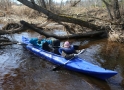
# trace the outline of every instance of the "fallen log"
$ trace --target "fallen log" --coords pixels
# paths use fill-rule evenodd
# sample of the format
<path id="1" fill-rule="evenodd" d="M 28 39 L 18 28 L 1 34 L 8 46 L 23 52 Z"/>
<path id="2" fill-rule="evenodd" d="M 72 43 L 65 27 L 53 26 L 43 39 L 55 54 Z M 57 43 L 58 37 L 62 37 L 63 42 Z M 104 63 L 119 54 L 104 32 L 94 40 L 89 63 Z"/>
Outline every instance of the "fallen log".
<path id="1" fill-rule="evenodd" d="M 97 31 L 92 31 L 85 33 L 71 34 L 70 35 L 58 36 L 59 35 L 49 33 L 44 31 L 43 28 L 37 28 L 37 27 L 32 25 L 27 22 L 23 21 L 20 21 L 20 23 L 24 25 L 26 27 L 38 33 L 46 36 L 47 37 L 53 37 L 61 40 L 68 39 L 68 38 L 71 39 L 86 38 L 92 38 L 96 37 L 94 38 L 98 37 L 98 38 L 103 36 L 107 36 L 107 32 L 105 30 Z"/>
<path id="2" fill-rule="evenodd" d="M 43 30 L 43 28 L 39 28 L 35 26 L 37 25 L 29 24 L 28 22 L 24 21 L 20 21 L 20 25 L 21 23 L 20 27 L 8 30 L 0 30 L 0 35 L 8 34 L 12 34 L 26 31 L 27 30 L 32 30 L 38 33 L 46 36 L 47 37 L 52 37 L 62 40 L 66 39 L 70 39 L 85 38 L 92 38 L 96 37 L 94 38 L 98 37 L 98 38 L 103 36 L 103 35 L 107 36 L 107 32 L 105 30 L 97 31 L 92 31 L 85 33 L 70 34 L 69 35 L 59 36 L 55 34 L 48 33 L 48 32 Z"/>

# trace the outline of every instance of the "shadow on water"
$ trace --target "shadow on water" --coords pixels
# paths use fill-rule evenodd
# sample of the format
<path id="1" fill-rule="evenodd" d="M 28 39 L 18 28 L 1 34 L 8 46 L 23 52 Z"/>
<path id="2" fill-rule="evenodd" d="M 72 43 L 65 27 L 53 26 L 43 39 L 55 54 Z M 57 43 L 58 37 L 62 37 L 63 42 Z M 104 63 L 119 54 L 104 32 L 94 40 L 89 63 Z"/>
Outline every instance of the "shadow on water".
<path id="1" fill-rule="evenodd" d="M 20 45 L 18 45 L 6 46 L 5 49 L 1 49 L 0 52 L 0 67 L 1 65 L 0 72 L 0 85 L 1 90 L 122 90 L 124 89 L 123 85 L 124 81 L 124 73 L 123 69 L 124 63 L 121 61 L 123 61 L 122 54 L 118 57 L 122 57 L 120 59 L 116 60 L 111 60 L 110 62 L 109 58 L 103 58 L 102 54 L 101 56 L 102 49 L 106 44 L 106 40 L 100 40 L 96 41 L 92 40 L 93 41 L 81 39 L 79 40 L 74 41 L 74 44 L 81 45 L 82 45 L 81 49 L 86 48 L 86 50 L 80 57 L 85 59 L 87 61 L 105 68 L 116 70 L 118 73 L 117 75 L 105 81 L 100 80 L 90 76 L 79 73 L 74 72 L 63 69 L 55 72 L 56 71 L 52 71 L 52 69 L 54 66 L 54 65 L 44 59 L 38 57 L 29 52 Z M 21 36 L 23 35 L 29 37 L 33 37 L 39 35 L 36 33 L 23 33 L 19 34 L 14 34 L 14 36 L 12 36 L 13 41 L 16 40 L 20 41 L 21 43 Z M 85 46 L 85 47 L 82 46 L 86 45 Z"/>

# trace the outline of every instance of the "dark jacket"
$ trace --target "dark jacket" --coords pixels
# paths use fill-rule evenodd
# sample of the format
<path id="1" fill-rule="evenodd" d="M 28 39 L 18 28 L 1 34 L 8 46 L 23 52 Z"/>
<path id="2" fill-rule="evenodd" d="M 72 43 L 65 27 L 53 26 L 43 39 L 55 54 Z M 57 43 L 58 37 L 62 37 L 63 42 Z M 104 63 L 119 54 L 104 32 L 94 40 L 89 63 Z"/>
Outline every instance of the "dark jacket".
<path id="1" fill-rule="evenodd" d="M 72 44 L 69 48 L 65 48 L 63 47 L 59 48 L 59 53 L 62 54 L 62 51 L 67 54 L 71 54 L 76 53 L 76 50 L 75 50 L 73 45 Z"/>
<path id="2" fill-rule="evenodd" d="M 77 53 L 73 45 L 71 45 L 70 48 L 65 48 L 63 47 L 59 48 L 59 53 L 64 57 L 67 59 L 70 59 L 74 57 L 74 53 L 75 55 Z"/>

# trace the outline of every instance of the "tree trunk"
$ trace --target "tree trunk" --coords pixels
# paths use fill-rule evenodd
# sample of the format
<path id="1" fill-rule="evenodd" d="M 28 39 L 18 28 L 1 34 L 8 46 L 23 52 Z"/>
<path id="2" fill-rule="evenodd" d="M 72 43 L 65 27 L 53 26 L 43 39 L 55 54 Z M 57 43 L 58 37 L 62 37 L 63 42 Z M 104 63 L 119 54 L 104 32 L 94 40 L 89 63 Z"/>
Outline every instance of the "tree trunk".
<path id="1" fill-rule="evenodd" d="M 33 26 L 30 24 L 24 21 L 21 21 L 21 24 L 23 24 L 23 26 L 35 31 L 41 34 L 46 36 L 47 37 L 52 37 L 62 40 L 70 38 L 71 39 L 85 38 L 89 38 L 93 37 L 92 38 L 94 37 L 97 38 L 95 37 L 99 38 L 103 36 L 101 35 L 107 35 L 107 32 L 105 31 L 94 31 L 86 33 L 80 34 L 82 33 L 78 34 L 68 35 L 60 36 L 53 34 L 45 32 L 44 32 L 42 28 L 38 28 L 34 26 Z"/>
<path id="2" fill-rule="evenodd" d="M 72 7 L 74 7 L 80 2 L 82 1 L 80 0 L 77 1 L 73 0 L 75 1 L 70 1 Z"/>
<path id="3" fill-rule="evenodd" d="M 113 7 L 114 15 L 115 19 L 120 19 L 121 18 L 119 8 L 118 0 L 113 0 Z"/>
<path id="4" fill-rule="evenodd" d="M 108 11 L 109 16 L 111 20 L 113 20 L 113 16 L 112 16 L 110 8 L 111 6 L 104 0 L 102 0 L 105 4 Z"/>
<path id="5" fill-rule="evenodd" d="M 45 1 L 43 0 L 41 0 L 42 2 L 41 1 L 43 8 L 47 8 L 46 5 Z"/>
<path id="6" fill-rule="evenodd" d="M 85 38 L 97 38 L 95 37 L 99 38 L 103 36 L 101 35 L 107 35 L 107 32 L 105 31 L 93 31 L 86 33 L 73 34 L 61 36 L 54 34 L 52 34 L 47 31 L 46 32 L 42 29 L 44 28 L 39 28 L 34 25 L 30 24 L 29 23 L 24 21 L 20 21 L 21 25 L 20 24 L 20 28 L 18 28 L 7 30 L 0 30 L 0 35 L 9 34 L 11 34 L 21 32 L 28 30 L 32 30 L 42 35 L 45 35 L 47 37 L 52 37 L 62 40 L 70 38 L 69 39 Z"/>

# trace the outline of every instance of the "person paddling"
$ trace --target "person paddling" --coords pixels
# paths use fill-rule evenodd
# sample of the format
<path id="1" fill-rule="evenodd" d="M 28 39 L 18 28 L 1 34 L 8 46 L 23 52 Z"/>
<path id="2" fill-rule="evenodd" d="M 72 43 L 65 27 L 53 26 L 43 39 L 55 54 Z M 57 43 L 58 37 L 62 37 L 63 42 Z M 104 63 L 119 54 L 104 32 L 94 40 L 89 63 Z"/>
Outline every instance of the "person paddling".
<path id="1" fill-rule="evenodd" d="M 63 45 L 64 46 L 59 48 L 59 53 L 64 57 L 67 59 L 69 59 L 76 56 L 77 54 L 77 52 L 75 48 L 74 49 L 74 45 L 70 45 L 69 41 L 65 41 Z"/>
<path id="2" fill-rule="evenodd" d="M 36 38 L 31 38 L 29 41 L 32 45 L 37 46 L 43 49 L 44 50 L 55 53 L 55 54 L 59 54 L 58 48 L 60 47 L 60 41 L 59 40 L 54 38 L 48 39 L 44 38 L 46 37 L 42 35 L 40 35 Z"/>
<path id="3" fill-rule="evenodd" d="M 37 46 L 47 51 L 51 51 L 51 47 L 50 49 L 49 44 L 52 44 L 52 40 L 49 40 L 44 37 L 46 36 L 40 35 L 36 38 L 31 38 L 29 41 L 32 45 Z"/>

